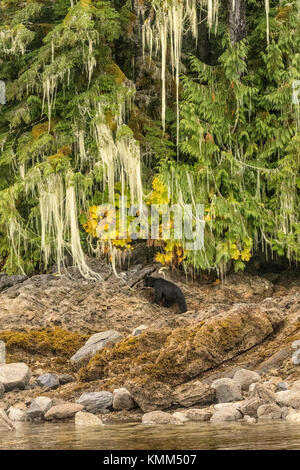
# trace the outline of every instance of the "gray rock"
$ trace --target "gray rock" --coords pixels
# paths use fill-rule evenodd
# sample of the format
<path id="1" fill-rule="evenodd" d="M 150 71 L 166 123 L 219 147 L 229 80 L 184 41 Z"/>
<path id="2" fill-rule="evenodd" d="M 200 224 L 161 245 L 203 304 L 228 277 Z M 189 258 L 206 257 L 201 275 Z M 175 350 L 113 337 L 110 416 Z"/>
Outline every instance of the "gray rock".
<path id="1" fill-rule="evenodd" d="M 27 412 L 18 408 L 10 407 L 8 411 L 8 418 L 13 422 L 22 422 L 26 421 L 27 417 Z"/>
<path id="2" fill-rule="evenodd" d="M 143 415 L 142 419 L 142 423 L 145 424 L 156 424 L 160 425 L 173 424 L 177 424 L 178 422 L 171 414 L 161 411 L 153 411 Z"/>
<path id="3" fill-rule="evenodd" d="M 292 391 L 288 390 L 288 391 L 277 392 L 276 395 L 276 401 L 279 405 L 291 407 L 296 409 L 300 409 L 300 391 Z"/>
<path id="4" fill-rule="evenodd" d="M 3 409 L 0 409 L 0 430 L 14 430 L 15 428 L 13 424 Z"/>
<path id="5" fill-rule="evenodd" d="M 136 336 L 139 335 L 145 331 L 148 327 L 144 325 L 140 325 L 140 326 L 134 329 L 132 333 L 132 336 Z"/>
<path id="6" fill-rule="evenodd" d="M 4 386 L 0 381 L 0 398 L 2 398 L 4 394 L 5 390 Z"/>
<path id="7" fill-rule="evenodd" d="M 243 397 L 241 391 L 241 385 L 237 383 L 233 380 L 228 378 L 216 379 L 212 384 L 211 387 L 215 389 L 218 402 L 220 403 L 224 403 L 243 400 Z"/>
<path id="8" fill-rule="evenodd" d="M 92 335 L 82 348 L 81 348 L 72 356 L 70 360 L 73 365 L 77 366 L 81 365 L 83 361 L 87 361 L 91 357 L 106 346 L 107 343 L 112 343 L 114 344 L 120 341 L 123 337 L 117 331 L 113 330 L 107 330 L 107 331 L 99 333 Z"/>
<path id="9" fill-rule="evenodd" d="M 237 421 L 237 420 L 242 418 L 242 414 L 236 409 L 233 406 L 231 409 L 229 408 L 221 410 L 218 410 L 214 412 L 210 420 L 211 423 L 220 423 L 230 421 Z"/>
<path id="10" fill-rule="evenodd" d="M 5 364 L 6 360 L 6 348 L 5 344 L 1 339 L 0 341 L 0 365 L 3 364 Z"/>
<path id="11" fill-rule="evenodd" d="M 114 410 L 130 410 L 136 407 L 136 404 L 133 398 L 127 389 L 123 387 L 124 388 L 115 389 L 113 392 L 113 406 Z"/>
<path id="12" fill-rule="evenodd" d="M 0 292 L 5 289 L 13 286 L 16 284 L 21 283 L 27 279 L 27 276 L 23 275 L 14 275 L 8 276 L 10 275 L 5 275 L 1 277 L 0 282 Z"/>
<path id="13" fill-rule="evenodd" d="M 88 411 L 92 413 L 105 412 L 109 411 L 108 408 L 112 407 L 113 401 L 113 394 L 106 391 L 100 392 L 89 392 L 83 393 L 77 401 L 75 402 L 83 406 L 84 410 Z"/>
<path id="14" fill-rule="evenodd" d="M 51 408 L 53 403 L 51 399 L 47 397 L 42 396 L 34 398 L 31 402 L 31 404 L 29 409 L 27 413 L 28 419 L 32 421 L 43 419 L 47 411 Z"/>
<path id="15" fill-rule="evenodd" d="M 280 420 L 282 415 L 282 412 L 279 406 L 275 404 L 269 403 L 260 406 L 257 411 L 258 421 L 263 421 Z"/>
<path id="16" fill-rule="evenodd" d="M 103 425 L 102 420 L 98 417 L 91 413 L 80 411 L 75 414 L 75 425 L 78 426 L 101 426 Z"/>
<path id="17" fill-rule="evenodd" d="M 6 391 L 12 390 L 16 388 L 23 389 L 27 386 L 31 376 L 31 371 L 25 363 L 10 363 L 8 364 L 4 364 L 0 365 L 0 381 L 3 385 Z"/>
<path id="18" fill-rule="evenodd" d="M 60 384 L 59 380 L 57 375 L 49 373 L 46 373 L 41 375 L 37 378 L 36 382 L 39 386 L 44 387 L 51 389 L 53 389 L 57 388 Z"/>
<path id="19" fill-rule="evenodd" d="M 55 420 L 73 418 L 76 414 L 78 412 L 83 410 L 83 406 L 79 404 L 71 403 L 67 403 L 58 405 L 52 407 L 46 412 L 45 417 L 46 420 Z"/>
<path id="20" fill-rule="evenodd" d="M 300 365 L 300 349 L 297 349 L 297 350 L 293 352 L 292 357 L 292 363 L 295 365 Z"/>
<path id="21" fill-rule="evenodd" d="M 258 373 L 247 369 L 240 369 L 234 374 L 233 379 L 236 382 L 241 385 L 242 390 L 248 390 L 251 384 L 259 381 L 261 377 Z"/>
<path id="22" fill-rule="evenodd" d="M 279 382 L 277 385 L 277 391 L 287 391 L 289 388 L 288 384 L 285 382 Z"/>

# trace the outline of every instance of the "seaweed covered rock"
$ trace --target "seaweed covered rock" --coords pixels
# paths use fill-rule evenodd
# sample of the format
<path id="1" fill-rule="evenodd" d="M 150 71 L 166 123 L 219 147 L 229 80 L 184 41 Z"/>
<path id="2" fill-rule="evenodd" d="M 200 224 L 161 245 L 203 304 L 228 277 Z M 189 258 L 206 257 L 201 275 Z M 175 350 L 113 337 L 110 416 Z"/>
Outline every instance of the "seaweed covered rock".
<path id="1" fill-rule="evenodd" d="M 87 335 L 76 333 L 59 328 L 36 329 L 21 331 L 5 330 L 0 332 L 0 340 L 2 340 L 6 343 L 7 353 L 12 354 L 19 352 L 31 354 L 45 355 L 52 355 L 64 357 L 68 357 L 81 347 L 87 339 Z"/>
<path id="2" fill-rule="evenodd" d="M 152 381 L 167 383 L 173 386 L 182 384 L 199 376 L 204 372 L 216 367 L 223 363 L 250 349 L 267 338 L 282 321 L 282 315 L 280 310 L 274 308 L 266 309 L 253 304 L 248 305 L 238 304 L 225 313 L 193 325 L 172 329 L 168 328 L 154 329 L 148 329 L 138 336 L 127 338 L 110 349 L 106 348 L 92 358 L 86 367 L 80 370 L 80 379 L 86 381 L 116 377 L 123 378 L 123 382 L 128 379 L 147 376 L 152 378 Z"/>

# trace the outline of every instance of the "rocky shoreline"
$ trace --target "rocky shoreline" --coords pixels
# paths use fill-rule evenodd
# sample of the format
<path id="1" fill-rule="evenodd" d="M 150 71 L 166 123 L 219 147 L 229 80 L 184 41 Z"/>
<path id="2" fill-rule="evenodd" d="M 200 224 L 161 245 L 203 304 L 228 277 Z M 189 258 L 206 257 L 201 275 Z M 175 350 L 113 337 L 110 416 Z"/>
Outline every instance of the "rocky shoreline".
<path id="1" fill-rule="evenodd" d="M 73 420 L 79 426 L 100 426 L 113 423 L 178 424 L 189 422 L 208 422 L 221 425 L 225 422 L 243 421 L 250 424 L 262 421 L 283 420 L 293 423 L 300 423 L 300 278 L 298 274 L 285 273 L 281 275 L 270 273 L 260 276 L 248 274 L 229 275 L 224 283 L 208 279 L 186 283 L 177 272 L 170 279 L 180 285 L 187 298 L 188 312 L 179 315 L 173 310 L 151 304 L 151 291 L 142 288 L 139 282 L 145 274 L 153 271 L 153 267 L 135 266 L 117 279 L 107 274 L 105 282 L 97 283 L 67 276 L 42 275 L 31 278 L 0 276 L 0 429 L 14 429 L 16 422 L 57 421 Z"/>

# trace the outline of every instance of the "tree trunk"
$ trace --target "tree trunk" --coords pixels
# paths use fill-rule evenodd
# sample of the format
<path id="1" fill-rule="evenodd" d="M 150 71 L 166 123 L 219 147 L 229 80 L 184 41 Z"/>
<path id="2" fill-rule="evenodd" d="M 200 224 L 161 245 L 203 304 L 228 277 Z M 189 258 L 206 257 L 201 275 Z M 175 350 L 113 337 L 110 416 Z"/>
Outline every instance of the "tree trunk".
<path id="1" fill-rule="evenodd" d="M 228 5 L 229 3 L 229 31 L 230 35 L 231 43 L 234 44 L 244 39 L 246 35 L 246 0 L 229 0 Z"/>

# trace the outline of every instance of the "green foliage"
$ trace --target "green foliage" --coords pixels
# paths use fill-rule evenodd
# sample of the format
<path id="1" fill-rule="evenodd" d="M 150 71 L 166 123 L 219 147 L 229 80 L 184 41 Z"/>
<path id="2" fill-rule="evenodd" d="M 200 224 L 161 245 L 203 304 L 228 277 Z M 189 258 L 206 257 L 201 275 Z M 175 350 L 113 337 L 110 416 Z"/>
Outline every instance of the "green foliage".
<path id="1" fill-rule="evenodd" d="M 162 182 L 170 188 L 172 202 L 203 203 L 206 210 L 205 250 L 187 253 L 186 263 L 198 269 L 216 269 L 223 273 L 233 264 L 236 270 L 244 268 L 251 255 L 258 249 L 287 256 L 290 260 L 300 260 L 300 223 L 299 219 L 300 165 L 299 107 L 292 105 L 293 82 L 300 79 L 300 37 L 298 1 L 270 1 L 270 43 L 267 47 L 264 1 L 252 0 L 247 1 L 247 38 L 232 48 L 228 39 L 227 6 L 221 4 L 217 32 L 211 31 L 209 41 L 213 66 L 205 64 L 196 57 L 196 46 L 193 42 L 193 56 L 189 53 L 192 39 L 186 36 L 184 50 L 180 94 L 180 141 L 177 149 L 176 89 L 171 64 L 167 75 L 167 97 L 166 130 L 162 131 L 160 119 L 161 85 L 160 60 L 142 61 L 141 21 L 129 0 L 94 1 L 80 0 L 71 7 L 69 0 L 37 1 L 4 0 L 0 7 L 0 78 L 6 82 L 7 103 L 0 106 L 0 265 L 9 273 L 46 269 L 47 262 L 55 261 L 56 243 L 53 233 L 61 229 L 52 213 L 41 214 L 42 197 L 49 196 L 51 182 L 61 183 L 63 204 L 72 204 L 72 187 L 76 196 L 75 223 L 86 224 L 88 207 L 107 201 L 110 192 L 105 182 L 110 169 L 106 167 L 100 154 L 109 139 L 114 152 L 120 142 L 141 148 L 144 189 L 150 191 L 152 179 L 158 173 Z M 87 236 L 81 227 L 78 243 L 86 249 L 88 244 Z M 68 250 L 74 242 L 71 232 L 66 231 L 65 240 Z M 160 0 L 146 0 L 147 7 L 162 5 Z M 48 228 L 47 234 L 42 234 L 42 217 Z M 110 136 L 102 134 L 103 129 L 110 129 Z M 112 163 L 114 155 L 104 155 Z"/>
<path id="2" fill-rule="evenodd" d="M 208 213 L 205 237 L 205 250 L 189 253 L 187 262 L 197 268 L 214 268 L 224 273 L 233 261 L 236 270 L 243 269 L 249 258 L 249 250 L 262 249 L 267 252 L 275 252 L 292 260 L 300 260 L 300 217 L 299 170 L 300 166 L 299 149 L 299 116 L 297 107 L 292 105 L 293 82 L 300 79 L 299 55 L 300 39 L 299 19 L 296 2 L 290 2 L 273 11 L 274 16 L 271 23 L 271 44 L 266 48 L 265 39 L 258 44 L 257 40 L 262 30 L 262 19 L 257 23 L 257 17 L 251 17 L 253 29 L 246 40 L 232 47 L 224 37 L 225 50 L 219 59 L 219 65 L 212 67 L 204 64 L 194 57 L 190 57 L 189 73 L 182 77 L 183 90 L 181 103 L 180 140 L 180 163 L 163 165 L 161 170 L 165 181 L 170 183 L 170 172 L 177 198 L 183 194 L 185 202 L 203 203 Z M 289 8 L 285 20 L 281 21 L 278 17 L 283 8 Z"/>

